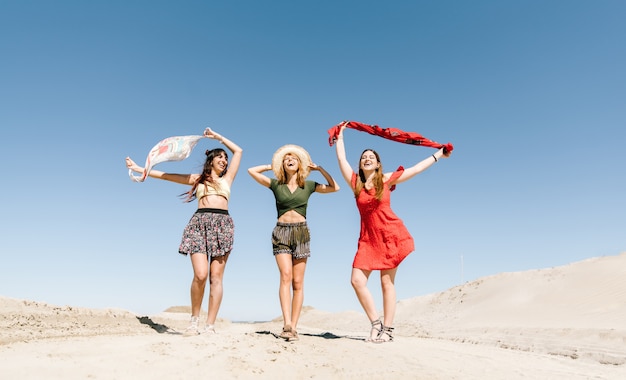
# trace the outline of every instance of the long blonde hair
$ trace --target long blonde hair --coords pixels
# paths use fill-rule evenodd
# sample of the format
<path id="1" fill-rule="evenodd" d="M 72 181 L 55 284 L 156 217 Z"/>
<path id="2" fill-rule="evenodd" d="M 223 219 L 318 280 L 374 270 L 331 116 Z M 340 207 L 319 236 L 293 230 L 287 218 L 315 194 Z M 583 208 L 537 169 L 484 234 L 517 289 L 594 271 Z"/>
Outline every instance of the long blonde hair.
<path id="1" fill-rule="evenodd" d="M 376 159 L 379 164 L 377 170 L 376 168 L 372 182 L 376 191 L 375 194 L 376 199 L 380 201 L 382 198 L 384 188 L 384 184 L 383 177 L 384 177 L 382 165 L 379 154 L 375 150 L 371 149 L 365 149 L 359 157 L 359 170 L 355 186 L 353 190 L 355 197 L 359 197 L 358 196 L 365 186 L 366 179 L 363 171 L 361 168 L 361 159 L 366 152 L 371 151 L 375 155 Z"/>
<path id="2" fill-rule="evenodd" d="M 286 153 L 283 157 L 281 161 L 283 162 L 279 173 L 277 177 L 278 183 L 283 184 L 287 184 L 287 174 L 284 168 L 284 157 L 289 156 L 295 157 L 298 163 L 298 169 L 296 173 L 296 181 L 299 187 L 304 187 L 306 178 L 303 173 L 302 167 L 302 163 L 300 159 L 297 155 L 290 153 Z"/>

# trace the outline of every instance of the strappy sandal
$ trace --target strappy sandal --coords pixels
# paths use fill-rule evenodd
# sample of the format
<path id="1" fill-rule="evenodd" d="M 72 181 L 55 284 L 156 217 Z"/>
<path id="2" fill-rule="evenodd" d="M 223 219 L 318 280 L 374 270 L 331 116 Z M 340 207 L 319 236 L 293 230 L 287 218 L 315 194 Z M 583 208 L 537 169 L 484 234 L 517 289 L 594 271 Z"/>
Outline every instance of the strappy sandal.
<path id="1" fill-rule="evenodd" d="M 199 320 L 197 316 L 192 316 L 190 321 L 190 325 L 183 331 L 183 335 L 186 336 L 191 336 L 198 335 L 200 334 L 199 325 L 198 327 L 199 321 Z"/>
<path id="2" fill-rule="evenodd" d="M 393 342 L 393 332 L 394 328 L 392 327 L 385 326 L 383 325 L 381 330 L 376 339 L 373 340 L 374 343 L 380 343 Z"/>
<path id="3" fill-rule="evenodd" d="M 299 336 L 296 330 L 292 330 L 292 337 L 291 337 L 286 340 L 290 342 L 294 341 L 298 341 L 299 340 Z"/>
<path id="4" fill-rule="evenodd" d="M 380 335 L 383 329 L 383 324 L 379 317 L 378 319 L 375 320 L 371 322 L 371 326 L 370 335 L 365 341 L 367 342 L 371 342 L 378 338 Z"/>
<path id="5" fill-rule="evenodd" d="M 289 325 L 285 325 L 287 326 L 284 326 L 282 331 L 279 336 L 284 339 L 289 340 L 294 337 L 293 331 L 291 326 Z"/>

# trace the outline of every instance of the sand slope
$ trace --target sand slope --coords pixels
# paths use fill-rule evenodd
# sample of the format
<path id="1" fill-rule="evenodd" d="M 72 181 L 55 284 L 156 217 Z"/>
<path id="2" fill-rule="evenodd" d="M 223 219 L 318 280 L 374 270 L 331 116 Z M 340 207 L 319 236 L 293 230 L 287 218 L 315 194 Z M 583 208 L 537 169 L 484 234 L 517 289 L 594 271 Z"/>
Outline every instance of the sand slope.
<path id="1" fill-rule="evenodd" d="M 306 307 L 299 326 L 301 338 L 299 342 L 286 342 L 274 336 L 282 328 L 279 320 L 262 323 L 234 323 L 218 320 L 218 334 L 183 337 L 180 333 L 187 325 L 188 308 L 181 306 L 153 316 L 139 316 L 127 311 L 114 309 L 85 309 L 0 297 L 0 366 L 3 379 L 180 379 L 193 377 L 299 379 L 397 379 L 626 379 L 626 253 L 619 255 L 591 259 L 560 267 L 490 276 L 435 294 L 403 300 L 398 303 L 395 342 L 379 345 L 363 342 L 370 325 L 361 311 L 330 313 Z"/>

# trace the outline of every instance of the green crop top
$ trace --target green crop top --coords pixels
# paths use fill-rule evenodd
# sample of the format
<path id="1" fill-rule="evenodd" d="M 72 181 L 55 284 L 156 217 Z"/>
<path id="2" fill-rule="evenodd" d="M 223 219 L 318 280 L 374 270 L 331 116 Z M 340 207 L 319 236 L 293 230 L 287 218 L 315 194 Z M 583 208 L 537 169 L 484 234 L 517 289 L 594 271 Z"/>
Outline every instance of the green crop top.
<path id="1" fill-rule="evenodd" d="M 227 181 L 223 178 L 218 178 L 217 182 L 215 187 L 211 186 L 211 184 L 199 184 L 196 190 L 196 198 L 199 200 L 204 197 L 210 195 L 218 195 L 222 196 L 228 200 L 230 195 L 230 187 Z"/>
<path id="2" fill-rule="evenodd" d="M 315 192 L 318 183 L 313 181 L 305 181 L 305 184 L 303 188 L 299 187 L 292 193 L 291 192 L 286 184 L 281 184 L 275 179 L 271 179 L 270 188 L 274 194 L 276 201 L 276 205 L 278 216 L 279 217 L 288 211 L 294 210 L 306 218 L 306 211 L 310 195 Z"/>

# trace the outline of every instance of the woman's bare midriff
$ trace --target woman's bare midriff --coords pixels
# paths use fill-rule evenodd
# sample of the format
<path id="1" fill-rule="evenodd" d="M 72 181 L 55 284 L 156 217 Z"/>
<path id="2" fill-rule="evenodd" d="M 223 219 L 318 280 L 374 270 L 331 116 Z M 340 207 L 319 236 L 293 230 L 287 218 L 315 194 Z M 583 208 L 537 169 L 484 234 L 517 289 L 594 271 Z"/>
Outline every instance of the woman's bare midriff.
<path id="1" fill-rule="evenodd" d="M 210 208 L 228 210 L 228 200 L 222 196 L 218 195 L 208 195 L 198 200 L 198 208 Z"/>
<path id="2" fill-rule="evenodd" d="M 296 223 L 305 222 L 306 218 L 294 210 L 290 210 L 285 213 L 278 218 L 278 222 L 285 223 Z"/>

